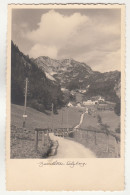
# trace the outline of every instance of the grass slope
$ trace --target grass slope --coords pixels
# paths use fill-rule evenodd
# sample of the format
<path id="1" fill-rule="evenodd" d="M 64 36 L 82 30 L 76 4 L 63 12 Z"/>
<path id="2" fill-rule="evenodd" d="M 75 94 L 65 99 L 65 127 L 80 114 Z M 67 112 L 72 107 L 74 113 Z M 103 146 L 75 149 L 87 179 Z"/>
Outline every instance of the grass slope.
<path id="1" fill-rule="evenodd" d="M 48 111 L 46 114 L 38 111 L 32 108 L 28 107 L 27 106 L 27 111 L 26 113 L 28 117 L 27 116 L 26 124 L 26 128 L 30 130 L 32 130 L 36 128 L 51 128 L 53 125 L 53 128 L 64 127 L 70 127 L 70 128 L 75 126 L 79 123 L 80 117 L 83 111 L 83 109 L 75 108 L 63 108 L 60 110 L 58 110 L 58 114 L 55 115 L 51 113 L 53 112 Z M 22 127 L 23 121 L 23 116 L 24 108 L 25 107 L 13 104 L 11 106 L 11 124 L 15 125 L 19 127 Z"/>
<path id="2" fill-rule="evenodd" d="M 110 128 L 109 127 L 110 131 L 114 131 L 115 133 L 115 129 L 118 128 L 118 127 L 120 123 L 120 117 L 115 114 L 114 111 L 104 110 L 106 111 L 96 111 L 96 114 L 92 115 L 94 114 L 90 115 L 86 114 L 84 116 L 83 124 L 82 122 L 81 128 L 85 129 L 86 128 L 90 126 L 94 127 L 95 128 L 99 128 L 98 124 L 97 123 L 97 115 L 100 115 L 102 119 L 102 123 L 105 124 L 107 124 Z"/>
<path id="3" fill-rule="evenodd" d="M 11 125 L 15 125 L 18 127 L 16 132 L 15 130 L 11 128 L 11 158 L 43 158 L 43 149 L 41 141 L 41 136 L 39 136 L 39 142 L 38 151 L 40 152 L 36 152 L 34 146 L 34 129 L 37 128 L 51 128 L 70 127 L 70 128 L 74 127 L 79 124 L 81 115 L 85 110 L 86 109 L 76 108 L 63 108 L 60 110 L 58 110 L 58 114 L 55 115 L 51 113 L 53 112 L 48 111 L 47 113 L 42 113 L 31 108 L 27 107 L 27 114 L 26 127 L 28 131 L 29 129 L 29 134 L 27 135 L 23 131 L 22 127 L 23 121 L 23 117 L 22 117 L 24 109 L 24 107 L 22 106 L 12 104 L 11 107 Z M 88 133 L 84 130 L 83 135 L 81 132 L 77 132 L 76 138 L 74 134 L 74 140 L 82 144 L 93 151 L 96 155 L 98 157 L 115 157 L 114 148 L 114 143 L 115 145 L 114 138 L 110 137 L 109 143 L 110 147 L 110 151 L 108 154 L 106 151 L 106 141 L 107 143 L 106 136 L 103 134 L 97 134 L 97 143 L 96 147 L 94 142 L 95 136 L 93 132 Z M 90 115 L 85 113 L 84 117 L 82 125 L 81 123 L 81 128 L 86 129 L 88 128 L 86 127 L 96 128 L 96 129 L 100 127 L 97 124 L 97 114 L 100 114 L 103 123 L 107 123 L 110 127 L 110 131 L 114 131 L 117 126 L 118 126 L 120 118 L 119 117 L 115 115 L 113 111 L 96 111 L 96 113 Z"/>
<path id="4" fill-rule="evenodd" d="M 34 109 L 27 107 L 27 110 L 26 115 L 27 113 L 26 126 L 27 132 L 22 129 L 23 123 L 23 117 L 24 107 L 22 106 L 12 104 L 11 107 L 11 154 L 11 158 L 16 158 L 20 159 L 27 158 L 43 158 L 44 155 L 48 149 L 42 146 L 41 137 L 41 133 L 39 136 L 38 152 L 35 151 L 34 133 L 34 129 L 37 128 L 47 128 L 68 127 L 72 127 L 76 126 L 79 121 L 82 110 L 75 108 L 64 108 L 61 110 L 59 110 L 57 115 L 52 114 L 52 112 L 42 113 Z"/>

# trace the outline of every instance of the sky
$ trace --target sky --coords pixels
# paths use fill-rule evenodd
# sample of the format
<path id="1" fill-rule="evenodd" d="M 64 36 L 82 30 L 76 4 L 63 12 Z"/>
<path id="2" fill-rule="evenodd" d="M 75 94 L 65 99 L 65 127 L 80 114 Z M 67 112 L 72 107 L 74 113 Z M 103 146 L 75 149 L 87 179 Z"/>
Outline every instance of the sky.
<path id="1" fill-rule="evenodd" d="M 103 72 L 118 70 L 120 71 L 121 65 L 121 9 L 113 9 L 107 8 L 109 9 L 52 9 L 54 10 L 46 9 L 14 9 L 12 12 L 12 39 L 13 41 L 25 55 L 29 55 L 31 57 L 36 58 L 40 56 L 47 56 L 54 59 L 61 59 L 72 58 L 78 61 L 83 62 L 90 66 L 93 70 Z"/>

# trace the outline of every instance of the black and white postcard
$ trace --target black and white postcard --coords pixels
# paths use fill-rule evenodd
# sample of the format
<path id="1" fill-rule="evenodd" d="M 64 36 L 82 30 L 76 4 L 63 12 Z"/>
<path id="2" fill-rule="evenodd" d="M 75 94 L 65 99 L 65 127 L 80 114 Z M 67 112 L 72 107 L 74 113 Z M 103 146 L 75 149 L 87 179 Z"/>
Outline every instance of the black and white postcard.
<path id="1" fill-rule="evenodd" d="M 125 82 L 125 6 L 117 4 L 93 4 L 87 5 L 77 4 L 55 5 L 51 4 L 47 5 L 8 5 L 8 27 L 7 50 L 7 129 L 6 146 L 7 178 L 7 190 L 37 190 L 58 191 L 92 190 L 111 191 L 124 189 L 124 144 Z"/>

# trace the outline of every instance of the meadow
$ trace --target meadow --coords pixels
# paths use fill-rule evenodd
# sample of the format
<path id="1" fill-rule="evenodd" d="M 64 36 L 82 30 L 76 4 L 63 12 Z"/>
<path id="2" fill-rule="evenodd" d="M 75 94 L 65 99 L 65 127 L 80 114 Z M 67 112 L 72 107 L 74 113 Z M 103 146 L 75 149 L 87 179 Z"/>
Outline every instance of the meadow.
<path id="1" fill-rule="evenodd" d="M 52 114 L 52 112 L 50 111 L 46 111 L 46 113 L 43 113 L 36 110 L 32 108 L 28 107 L 27 108 L 26 112 L 27 116 L 26 123 L 26 128 L 33 131 L 36 128 L 58 128 L 65 127 L 72 128 L 76 126 L 79 123 L 81 114 L 85 111 L 85 109 L 77 108 L 76 107 L 70 108 L 65 107 L 59 110 L 58 109 L 58 114 Z M 21 127 L 23 126 L 23 113 L 24 109 L 23 106 L 16 105 L 12 104 L 11 107 L 11 124 Z"/>
<path id="2" fill-rule="evenodd" d="M 62 110 L 58 110 L 58 114 L 54 114 L 53 115 L 51 111 L 46 111 L 46 113 L 43 113 L 29 107 L 27 107 L 26 113 L 27 115 L 25 127 L 26 127 L 26 130 L 23 130 L 23 115 L 24 107 L 22 106 L 12 104 L 11 107 L 11 132 L 10 137 L 11 135 L 11 144 L 10 142 L 11 149 L 11 158 L 43 158 L 44 154 L 46 154 L 46 153 L 50 146 L 46 147 L 43 148 L 41 138 L 41 133 L 39 136 L 38 151 L 35 150 L 35 146 L 34 139 L 35 139 L 34 130 L 36 128 L 52 128 L 52 129 L 64 127 L 70 128 L 76 126 L 80 119 L 80 115 L 82 114 L 83 110 L 75 108 L 63 108 Z"/>
<path id="3" fill-rule="evenodd" d="M 47 147 L 43 149 L 41 140 L 41 136 L 40 136 L 38 148 L 38 152 L 35 151 L 34 144 L 34 128 L 49 128 L 53 129 L 60 128 L 72 128 L 79 124 L 80 120 L 81 114 L 85 112 L 85 108 L 75 107 L 68 107 L 70 108 L 65 107 L 59 110 L 58 109 L 58 114 L 54 114 L 50 111 L 46 111 L 46 113 L 43 113 L 31 108 L 27 107 L 27 113 L 26 111 L 27 116 L 26 123 L 26 131 L 22 130 L 23 122 L 23 110 L 24 110 L 23 106 L 16 105 L 12 104 L 11 107 L 11 158 L 43 158 L 43 150 L 47 151 Z M 110 136 L 109 139 L 109 154 L 106 149 L 106 144 L 107 140 L 105 134 L 101 133 L 96 133 L 96 146 L 95 143 L 95 134 L 90 131 L 82 131 L 76 133 L 78 134 L 74 134 L 66 139 L 71 139 L 82 144 L 86 147 L 90 149 L 95 153 L 97 157 L 101 158 L 110 157 L 115 157 L 114 149 L 115 145 L 114 137 Z M 90 114 L 85 114 L 83 121 L 80 128 L 84 129 L 95 130 L 93 129 L 100 130 L 99 126 L 97 122 L 97 117 L 98 113 L 102 118 L 102 122 L 107 124 L 110 126 L 109 130 L 115 132 L 115 128 L 117 128 L 119 124 L 120 118 L 112 111 L 107 110 L 105 111 L 95 111 Z M 120 146 L 118 143 L 118 151 Z"/>

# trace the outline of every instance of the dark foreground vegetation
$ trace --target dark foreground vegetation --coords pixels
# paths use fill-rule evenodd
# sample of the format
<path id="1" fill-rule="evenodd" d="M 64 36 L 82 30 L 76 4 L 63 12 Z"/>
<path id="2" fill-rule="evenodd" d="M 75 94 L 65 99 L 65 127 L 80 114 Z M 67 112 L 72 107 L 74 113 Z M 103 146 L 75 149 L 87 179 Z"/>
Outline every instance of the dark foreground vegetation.
<path id="1" fill-rule="evenodd" d="M 29 106 L 43 112 L 46 110 L 50 110 L 53 102 L 54 106 L 54 112 L 60 107 L 64 105 L 65 103 L 63 99 L 63 95 L 59 84 L 48 79 L 43 71 L 39 68 L 37 66 L 29 57 L 23 54 L 13 42 L 12 41 L 11 48 L 11 102 L 18 105 L 24 105 L 25 84 L 25 80 L 27 76 L 28 78 L 28 95 L 27 93 L 28 101 L 28 106 Z"/>

